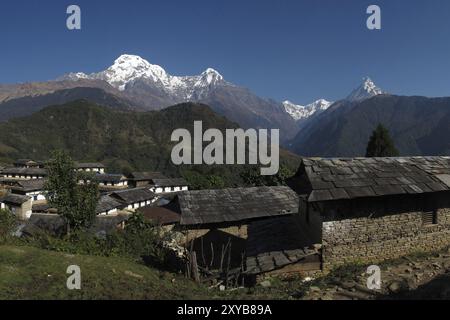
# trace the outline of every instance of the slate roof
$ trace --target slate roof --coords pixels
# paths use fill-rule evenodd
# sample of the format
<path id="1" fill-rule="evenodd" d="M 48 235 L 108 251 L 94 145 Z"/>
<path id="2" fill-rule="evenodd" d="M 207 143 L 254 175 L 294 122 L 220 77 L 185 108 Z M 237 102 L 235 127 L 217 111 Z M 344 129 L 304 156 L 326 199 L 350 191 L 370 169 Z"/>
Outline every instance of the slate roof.
<path id="1" fill-rule="evenodd" d="M 105 168 L 105 166 L 101 163 L 76 163 L 75 166 L 78 169 L 95 168 Z"/>
<path id="2" fill-rule="evenodd" d="M 450 157 L 437 157 L 412 157 L 376 158 L 304 158 L 299 170 L 294 178 L 290 181 L 289 185 L 300 194 L 309 194 L 308 201 L 311 202 L 383 196 L 389 195 L 429 193 L 443 191 L 450 191 Z"/>
<path id="3" fill-rule="evenodd" d="M 47 180 L 43 179 L 33 179 L 29 180 L 22 180 L 16 181 L 14 186 L 10 189 L 15 190 L 19 190 L 25 192 L 27 192 L 40 191 L 44 189 L 45 181 Z"/>
<path id="4" fill-rule="evenodd" d="M 132 204 L 145 201 L 154 199 L 156 196 L 154 193 L 145 188 L 136 188 L 132 189 L 129 189 L 118 191 L 111 193 L 111 197 L 113 197 L 124 203 L 128 204 Z"/>
<path id="5" fill-rule="evenodd" d="M 166 179 L 168 178 L 161 173 L 159 172 L 132 172 L 128 177 L 136 181 L 143 181 L 157 179 Z"/>
<path id="6" fill-rule="evenodd" d="M 50 205 L 46 202 L 36 203 L 35 201 L 32 206 L 32 209 L 33 213 L 46 213 L 51 209 Z"/>
<path id="7" fill-rule="evenodd" d="M 125 176 L 121 174 L 96 174 L 94 177 L 96 181 L 100 182 L 119 183 L 119 182 L 127 180 Z"/>
<path id="8" fill-rule="evenodd" d="M 152 221 L 157 224 L 164 225 L 175 224 L 180 222 L 181 217 L 180 213 L 175 210 L 169 206 L 145 206 L 137 210 L 138 212 L 143 214 L 146 219 Z"/>
<path id="9" fill-rule="evenodd" d="M 104 195 L 106 196 L 101 196 L 98 202 L 96 209 L 96 213 L 98 214 L 115 209 L 123 209 L 124 206 L 125 205 L 112 197 L 108 195 Z"/>
<path id="10" fill-rule="evenodd" d="M 4 168 L 2 171 L 2 174 L 6 174 L 25 175 L 46 176 L 47 174 L 47 170 L 42 168 L 34 168 L 16 167 L 12 167 L 8 168 Z"/>
<path id="11" fill-rule="evenodd" d="M 254 221 L 249 224 L 247 232 L 248 236 L 246 248 L 246 273 L 251 274 L 257 274 L 274 270 L 281 268 L 290 264 L 296 263 L 308 256 L 313 255 L 317 253 L 314 249 L 310 249 L 311 245 L 310 240 L 301 233 L 293 216 L 284 216 L 266 220 Z"/>
<path id="12" fill-rule="evenodd" d="M 207 190 L 185 191 L 179 193 L 178 200 L 182 216 L 180 221 L 181 225 L 194 225 L 235 222 L 253 219 L 291 214 L 298 213 L 299 201 L 298 195 L 288 187 L 282 186 L 277 187 L 263 187 L 241 188 L 234 188 L 215 190 Z"/>
<path id="13" fill-rule="evenodd" d="M 31 159 L 19 159 L 14 162 L 14 165 L 19 166 L 36 166 L 40 165 L 40 163 L 35 161 Z"/>
<path id="14" fill-rule="evenodd" d="M 0 201 L 1 202 L 18 206 L 20 206 L 24 203 L 30 200 L 31 198 L 27 196 L 15 194 L 11 194 L 11 193 L 3 197 Z"/>
<path id="15" fill-rule="evenodd" d="M 184 186 L 188 186 L 188 184 L 186 180 L 182 178 L 174 178 L 170 179 L 153 179 L 153 185 L 156 187 L 173 187 Z"/>

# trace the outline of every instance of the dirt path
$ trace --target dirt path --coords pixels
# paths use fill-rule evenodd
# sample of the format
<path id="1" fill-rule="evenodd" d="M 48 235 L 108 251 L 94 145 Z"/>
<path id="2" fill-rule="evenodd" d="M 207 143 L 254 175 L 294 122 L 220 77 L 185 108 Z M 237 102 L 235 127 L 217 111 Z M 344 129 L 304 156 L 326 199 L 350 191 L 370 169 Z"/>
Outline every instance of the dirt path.
<path id="1" fill-rule="evenodd" d="M 325 286 L 311 286 L 304 297 L 304 299 L 313 300 L 331 300 L 402 299 L 450 299 L 450 251 L 425 257 L 407 257 L 396 260 L 390 263 L 380 265 L 381 269 L 381 290 L 369 290 L 367 287 L 367 279 L 370 275 L 366 273 L 366 268 L 362 267 L 352 276 L 345 276 L 343 279 L 338 276 L 329 276 Z"/>

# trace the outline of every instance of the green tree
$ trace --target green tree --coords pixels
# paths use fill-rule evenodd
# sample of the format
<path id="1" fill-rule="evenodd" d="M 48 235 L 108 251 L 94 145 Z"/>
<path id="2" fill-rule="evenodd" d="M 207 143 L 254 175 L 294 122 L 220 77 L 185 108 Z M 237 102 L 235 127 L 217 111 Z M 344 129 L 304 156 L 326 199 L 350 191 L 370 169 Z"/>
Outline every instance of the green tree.
<path id="1" fill-rule="evenodd" d="M 285 181 L 290 177 L 296 174 L 286 166 L 286 165 L 281 164 L 279 170 L 277 174 L 273 175 L 264 176 L 260 174 L 260 168 L 256 166 L 252 166 L 245 170 L 241 173 L 241 177 L 243 181 L 246 186 L 272 186 L 285 185 Z"/>
<path id="2" fill-rule="evenodd" d="M 52 153 L 52 157 L 46 166 L 48 170 L 48 179 L 45 186 L 46 194 L 49 205 L 57 209 L 58 214 L 67 222 L 67 233 L 70 234 L 71 230 L 77 230 L 90 227 L 96 216 L 96 208 L 99 196 L 98 185 L 90 174 L 76 172 L 73 160 L 65 151 L 57 150 Z M 80 179 L 88 182 L 87 183 L 79 184 Z"/>
<path id="3" fill-rule="evenodd" d="M 12 234 L 17 224 L 17 222 L 15 217 L 9 210 L 1 209 L 0 212 L 0 243 L 4 243 L 13 236 L 12 235 Z"/>
<path id="4" fill-rule="evenodd" d="M 394 157 L 399 155 L 399 153 L 395 146 L 387 128 L 380 124 L 379 124 L 372 134 L 369 140 L 366 151 L 366 157 Z"/>

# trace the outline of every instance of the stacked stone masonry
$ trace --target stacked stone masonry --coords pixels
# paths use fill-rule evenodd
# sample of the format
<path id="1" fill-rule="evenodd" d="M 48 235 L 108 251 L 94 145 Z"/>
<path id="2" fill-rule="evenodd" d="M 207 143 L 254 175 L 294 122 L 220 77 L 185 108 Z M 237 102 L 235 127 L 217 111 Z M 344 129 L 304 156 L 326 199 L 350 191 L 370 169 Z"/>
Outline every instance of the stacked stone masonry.
<path id="1" fill-rule="evenodd" d="M 397 258 L 415 252 L 432 252 L 450 246 L 450 206 L 435 209 L 437 219 L 435 224 L 428 224 L 424 223 L 422 210 L 394 212 L 384 214 L 373 209 L 356 208 L 359 212 L 358 216 L 354 217 L 338 219 L 328 216 L 323 217 L 322 226 L 322 254 L 323 268 L 328 269 L 340 265 L 357 262 L 370 263 L 379 262 L 388 259 Z"/>

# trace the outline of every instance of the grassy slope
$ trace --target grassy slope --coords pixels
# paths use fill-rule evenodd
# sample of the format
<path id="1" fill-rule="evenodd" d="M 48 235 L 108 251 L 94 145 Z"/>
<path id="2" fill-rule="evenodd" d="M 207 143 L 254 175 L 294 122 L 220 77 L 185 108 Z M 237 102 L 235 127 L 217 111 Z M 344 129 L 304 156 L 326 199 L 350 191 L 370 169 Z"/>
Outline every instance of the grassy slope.
<path id="1" fill-rule="evenodd" d="M 236 290 L 220 292 L 217 288 L 209 290 L 179 275 L 154 269 L 124 258 L 80 255 L 74 255 L 24 246 L 0 245 L 0 300 L 35 299 L 47 299 L 51 300 L 60 299 L 93 299 L 97 300 L 112 299 L 152 300 L 157 299 L 168 299 L 172 300 L 183 299 L 193 300 L 202 299 L 238 300 L 281 299 L 289 299 L 302 289 L 302 283 L 293 279 L 272 279 L 272 287 L 266 288 L 259 286 L 250 289 L 244 288 Z M 66 272 L 68 265 L 79 265 L 81 269 L 81 290 L 68 290 L 66 286 L 67 276 Z"/>
<path id="2" fill-rule="evenodd" d="M 0 300 L 7 299 L 198 299 L 207 297 L 207 292 L 190 281 L 167 272 L 161 272 L 156 270 L 123 258 L 74 255 L 48 251 L 30 247 L 20 246 L 0 246 Z M 82 290 L 68 290 L 66 286 L 67 276 L 66 271 L 68 266 L 74 264 L 80 266 L 81 270 Z"/>

